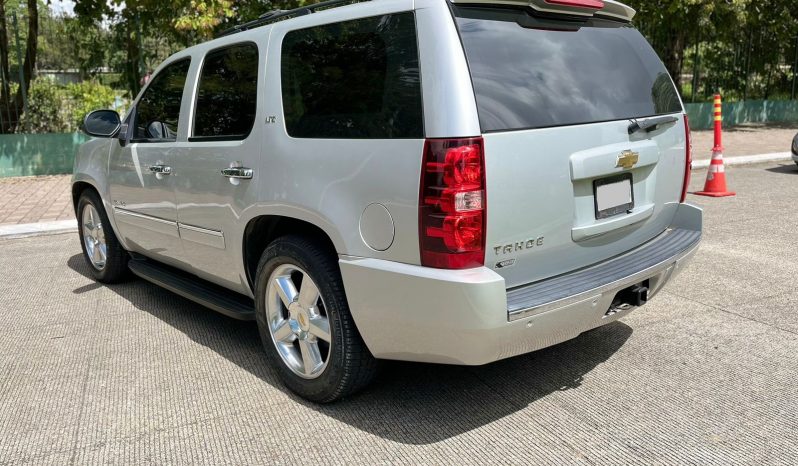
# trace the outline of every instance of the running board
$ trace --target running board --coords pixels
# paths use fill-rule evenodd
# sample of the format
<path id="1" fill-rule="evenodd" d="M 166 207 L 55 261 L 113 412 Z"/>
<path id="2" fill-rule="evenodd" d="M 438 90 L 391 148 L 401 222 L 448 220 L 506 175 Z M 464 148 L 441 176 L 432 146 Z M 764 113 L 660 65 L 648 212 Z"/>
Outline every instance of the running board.
<path id="1" fill-rule="evenodd" d="M 196 276 L 148 259 L 140 259 L 136 258 L 129 261 L 128 266 L 135 275 L 177 294 L 231 318 L 246 321 L 255 320 L 254 303 L 252 299 L 201 279 Z"/>

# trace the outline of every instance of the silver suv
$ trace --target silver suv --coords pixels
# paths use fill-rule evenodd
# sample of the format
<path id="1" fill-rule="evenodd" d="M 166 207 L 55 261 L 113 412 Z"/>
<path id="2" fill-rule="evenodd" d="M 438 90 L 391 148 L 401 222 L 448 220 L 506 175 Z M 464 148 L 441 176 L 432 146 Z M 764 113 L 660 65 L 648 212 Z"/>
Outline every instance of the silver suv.
<path id="1" fill-rule="evenodd" d="M 553 345 L 618 319 L 654 296 L 698 247 L 702 226 L 702 210 L 684 203 L 691 165 L 688 120 L 673 82 L 649 44 L 630 23 L 635 11 L 612 0 L 380 0 L 355 3 L 348 0 L 270 14 L 232 29 L 219 38 L 176 53 L 159 67 L 124 119 L 108 109 L 90 113 L 83 126 L 94 138 L 81 148 L 75 163 L 73 193 L 85 258 L 99 282 L 121 281 L 128 271 L 235 319 L 256 320 L 266 352 L 289 388 L 307 399 L 325 403 L 352 393 L 371 381 L 380 359 L 479 365 Z"/>

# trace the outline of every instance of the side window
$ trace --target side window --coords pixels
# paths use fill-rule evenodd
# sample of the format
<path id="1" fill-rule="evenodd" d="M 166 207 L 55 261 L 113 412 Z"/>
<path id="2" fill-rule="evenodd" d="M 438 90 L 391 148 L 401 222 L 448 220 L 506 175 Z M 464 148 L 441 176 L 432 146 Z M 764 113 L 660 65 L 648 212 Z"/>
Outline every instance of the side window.
<path id="1" fill-rule="evenodd" d="M 183 90 L 191 59 L 185 59 L 169 65 L 156 75 L 142 96 L 136 107 L 135 121 L 133 139 L 140 142 L 153 142 L 176 141 Z"/>
<path id="2" fill-rule="evenodd" d="M 281 61 L 282 93 L 286 127 L 290 136 L 298 138 L 345 138 L 354 139 L 423 138 L 423 122 L 419 64 L 414 13 L 400 13 L 319 26 L 287 33 L 282 44 Z"/>
<path id="3" fill-rule="evenodd" d="M 245 139 L 253 127 L 255 119 L 257 94 L 258 60 L 258 49 L 255 44 L 247 43 L 209 52 L 206 56 L 202 69 L 198 88 L 192 140 L 213 139 Z"/>

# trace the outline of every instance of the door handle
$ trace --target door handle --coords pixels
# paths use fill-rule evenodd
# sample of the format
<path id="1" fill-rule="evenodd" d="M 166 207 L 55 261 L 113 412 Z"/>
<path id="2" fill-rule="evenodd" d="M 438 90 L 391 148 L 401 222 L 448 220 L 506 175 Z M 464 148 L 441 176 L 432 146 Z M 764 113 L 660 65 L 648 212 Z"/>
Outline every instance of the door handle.
<path id="1" fill-rule="evenodd" d="M 149 167 L 149 171 L 155 174 L 166 175 L 170 175 L 172 171 L 171 167 L 164 165 L 153 165 Z"/>
<path id="2" fill-rule="evenodd" d="M 250 168 L 240 167 L 229 167 L 221 170 L 221 174 L 227 178 L 236 179 L 252 179 L 254 175 L 254 170 Z"/>

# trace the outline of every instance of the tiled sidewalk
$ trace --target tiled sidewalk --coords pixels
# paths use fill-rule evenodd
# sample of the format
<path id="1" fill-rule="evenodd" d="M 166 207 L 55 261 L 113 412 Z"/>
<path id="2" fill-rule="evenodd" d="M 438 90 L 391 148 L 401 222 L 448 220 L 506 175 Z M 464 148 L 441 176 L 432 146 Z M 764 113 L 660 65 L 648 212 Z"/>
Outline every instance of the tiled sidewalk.
<path id="1" fill-rule="evenodd" d="M 0 178 L 0 225 L 7 224 L 22 224 L 74 219 L 74 215 L 71 197 L 71 190 L 70 185 L 71 175 L 60 175 L 56 176 L 30 177 Z"/>

